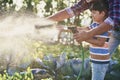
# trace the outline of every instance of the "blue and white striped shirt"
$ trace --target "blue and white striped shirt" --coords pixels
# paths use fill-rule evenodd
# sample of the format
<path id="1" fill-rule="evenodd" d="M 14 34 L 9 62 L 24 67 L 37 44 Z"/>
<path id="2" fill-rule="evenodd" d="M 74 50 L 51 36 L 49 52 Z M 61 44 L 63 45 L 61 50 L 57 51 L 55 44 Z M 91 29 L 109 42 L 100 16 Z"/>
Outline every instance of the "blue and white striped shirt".
<path id="1" fill-rule="evenodd" d="M 108 46 L 108 42 L 106 41 L 104 45 L 104 46 L 101 47 L 91 44 L 89 49 L 90 51 L 90 58 L 92 62 L 99 63 L 108 63 L 110 59 L 109 55 Z M 99 35 L 97 35 L 93 38 L 99 38 L 97 37 L 101 38 L 99 37 L 103 38 L 107 38 L 105 39 L 109 38 L 108 35 L 109 37 L 109 33 L 107 32 L 104 33 Z M 93 23 L 89 26 L 89 29 L 93 29 L 97 27 L 98 27 L 99 24 L 95 22 Z"/>

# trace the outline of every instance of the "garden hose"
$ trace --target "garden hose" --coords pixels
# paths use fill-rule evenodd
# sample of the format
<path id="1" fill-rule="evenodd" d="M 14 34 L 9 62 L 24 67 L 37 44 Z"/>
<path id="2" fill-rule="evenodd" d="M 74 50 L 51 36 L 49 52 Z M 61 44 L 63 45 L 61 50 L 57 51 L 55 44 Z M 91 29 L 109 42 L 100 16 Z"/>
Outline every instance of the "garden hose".
<path id="1" fill-rule="evenodd" d="M 82 44 L 81 42 L 79 46 L 77 46 L 81 49 L 79 49 L 80 51 L 80 55 L 82 52 L 82 68 L 81 66 L 80 71 L 76 80 L 80 80 L 80 75 L 81 77 L 83 70 L 84 72 L 84 49 Z M 68 27 L 68 30 L 63 30 L 59 33 L 58 38 L 59 40 L 60 38 L 61 33 L 65 31 L 65 32 L 72 32 L 73 34 L 77 32 L 77 28 L 75 27 Z M 71 31 L 69 31 L 69 30 L 70 30 Z M 64 48 L 64 50 L 65 50 L 65 49 Z"/>
<path id="2" fill-rule="evenodd" d="M 80 80 L 80 76 L 82 75 L 82 71 L 84 71 L 84 49 L 82 44 L 81 42 L 79 46 L 82 54 L 82 68 L 80 68 L 80 71 L 76 80 Z"/>
<path id="3" fill-rule="evenodd" d="M 80 76 L 82 75 L 82 71 L 84 71 L 84 49 L 82 43 L 79 43 L 81 44 L 77 47 L 79 47 L 81 51 L 80 55 L 82 52 L 82 68 L 80 68 L 80 71 L 78 75 L 77 80 L 80 80 Z M 68 30 L 69 28 L 72 32 L 73 33 L 77 33 L 78 31 L 77 32 L 77 27 L 68 27 Z"/>

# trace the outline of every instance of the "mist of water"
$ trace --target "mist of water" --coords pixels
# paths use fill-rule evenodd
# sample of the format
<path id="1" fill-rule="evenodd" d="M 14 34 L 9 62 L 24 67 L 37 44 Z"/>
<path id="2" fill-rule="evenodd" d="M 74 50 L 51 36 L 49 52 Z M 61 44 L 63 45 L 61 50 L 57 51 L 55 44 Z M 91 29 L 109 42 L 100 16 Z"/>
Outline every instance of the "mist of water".
<path id="1" fill-rule="evenodd" d="M 28 63 L 28 64 L 34 59 L 33 56 L 34 51 L 30 45 L 31 40 L 39 40 L 45 42 L 47 42 L 53 38 L 58 32 L 56 28 L 55 27 L 55 22 L 47 20 L 44 18 L 40 18 L 35 16 L 27 15 L 8 15 L 10 16 L 5 16 L 5 17 L 0 19 L 0 69 L 5 68 L 7 68 L 9 66 L 18 66 L 23 63 Z M 51 25 L 48 29 L 48 27 L 46 28 L 36 29 L 35 26 L 36 24 L 41 26 L 50 25 Z"/>

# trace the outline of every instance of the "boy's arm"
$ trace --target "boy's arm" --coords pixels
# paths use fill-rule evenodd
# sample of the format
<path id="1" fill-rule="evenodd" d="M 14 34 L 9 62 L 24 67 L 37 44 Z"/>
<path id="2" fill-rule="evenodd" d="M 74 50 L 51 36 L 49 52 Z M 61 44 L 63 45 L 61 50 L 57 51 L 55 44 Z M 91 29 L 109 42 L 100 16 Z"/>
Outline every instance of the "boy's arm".
<path id="1" fill-rule="evenodd" d="M 77 27 L 77 30 L 78 32 L 82 30 L 86 30 L 84 31 L 90 30 L 89 27 Z"/>
<path id="2" fill-rule="evenodd" d="M 99 46 L 103 46 L 106 40 L 106 38 L 98 38 L 96 39 L 92 38 L 85 41 L 87 42 L 94 45 Z"/>

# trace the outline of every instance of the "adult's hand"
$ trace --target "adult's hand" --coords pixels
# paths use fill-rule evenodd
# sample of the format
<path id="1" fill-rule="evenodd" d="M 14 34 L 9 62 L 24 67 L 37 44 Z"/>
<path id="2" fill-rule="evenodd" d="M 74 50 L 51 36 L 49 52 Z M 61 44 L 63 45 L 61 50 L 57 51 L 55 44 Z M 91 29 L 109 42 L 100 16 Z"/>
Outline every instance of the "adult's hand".
<path id="1" fill-rule="evenodd" d="M 74 40 L 75 38 L 77 42 L 80 43 L 83 41 L 87 40 L 89 38 L 88 33 L 87 31 L 82 31 L 84 30 L 80 31 L 79 33 L 74 34 Z"/>

